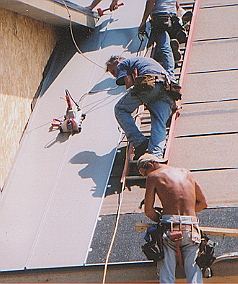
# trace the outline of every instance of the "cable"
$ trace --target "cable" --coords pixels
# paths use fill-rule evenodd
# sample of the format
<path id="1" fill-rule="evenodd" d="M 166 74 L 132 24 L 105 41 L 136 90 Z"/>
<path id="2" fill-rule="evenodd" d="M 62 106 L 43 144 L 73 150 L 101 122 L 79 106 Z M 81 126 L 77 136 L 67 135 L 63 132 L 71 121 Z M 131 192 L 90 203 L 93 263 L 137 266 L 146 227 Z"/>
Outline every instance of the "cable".
<path id="1" fill-rule="evenodd" d="M 85 59 L 94 64 L 100 68 L 101 68 L 105 70 L 105 67 L 102 66 L 97 63 L 89 58 L 83 54 L 83 53 L 79 48 L 75 40 L 72 27 L 72 22 L 71 15 L 69 11 L 68 7 L 64 0 L 62 0 L 67 11 L 69 19 L 69 24 L 71 36 L 73 42 L 75 46 L 77 51 L 78 51 L 80 55 L 82 55 Z"/>
<path id="2" fill-rule="evenodd" d="M 83 54 L 83 53 L 79 48 L 75 40 L 74 34 L 73 32 L 71 15 L 68 7 L 65 1 L 63 0 L 62 0 L 67 11 L 69 19 L 69 25 L 71 37 L 74 44 L 78 53 L 82 56 L 87 60 L 93 64 L 104 70 L 105 70 L 105 68 L 89 58 Z M 91 88 L 91 90 L 87 92 L 79 99 L 78 104 L 82 102 L 86 97 L 87 96 L 93 93 L 97 93 L 90 91 L 94 88 Z M 121 55 L 127 50 L 129 46 L 134 40 L 138 35 L 135 35 L 128 43 L 122 52 Z M 137 56 L 143 41 L 143 39 L 140 44 L 140 46 L 137 52 Z M 104 75 L 105 75 L 106 71 L 105 71 L 102 76 L 98 81 L 99 82 Z M 112 89 L 116 89 L 119 87 L 117 86 L 118 87 L 114 88 Z M 77 104 L 76 105 L 77 107 Z"/>
<path id="3" fill-rule="evenodd" d="M 117 211 L 116 216 L 116 221 L 114 230 L 110 245 L 106 258 L 104 269 L 103 277 L 103 281 L 102 284 L 105 284 L 108 263 L 111 252 L 115 239 L 119 223 L 120 213 L 123 199 L 125 186 L 125 177 L 122 184 L 122 190 L 120 194 L 119 195 L 119 199 Z M 127 146 L 128 148 L 128 145 Z"/>

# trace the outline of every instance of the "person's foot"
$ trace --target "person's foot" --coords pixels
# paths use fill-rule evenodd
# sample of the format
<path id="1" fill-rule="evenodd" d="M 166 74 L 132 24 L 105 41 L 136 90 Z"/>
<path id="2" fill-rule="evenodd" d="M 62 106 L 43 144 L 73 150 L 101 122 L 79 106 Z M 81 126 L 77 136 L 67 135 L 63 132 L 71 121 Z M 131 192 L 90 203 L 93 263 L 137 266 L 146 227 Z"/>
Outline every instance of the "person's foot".
<path id="1" fill-rule="evenodd" d="M 144 141 L 136 147 L 135 148 L 134 155 L 135 153 L 134 160 L 138 160 L 140 156 L 141 156 L 146 153 L 146 151 L 148 147 L 148 143 L 149 143 L 148 139 L 147 139 Z"/>
<path id="2" fill-rule="evenodd" d="M 186 23 L 191 22 L 192 18 L 192 11 L 187 11 L 182 15 L 182 19 L 183 25 L 188 24 Z"/>
<path id="3" fill-rule="evenodd" d="M 170 43 L 174 57 L 175 62 L 177 62 L 181 60 L 181 54 L 179 50 L 179 43 L 177 39 L 171 39 Z"/>

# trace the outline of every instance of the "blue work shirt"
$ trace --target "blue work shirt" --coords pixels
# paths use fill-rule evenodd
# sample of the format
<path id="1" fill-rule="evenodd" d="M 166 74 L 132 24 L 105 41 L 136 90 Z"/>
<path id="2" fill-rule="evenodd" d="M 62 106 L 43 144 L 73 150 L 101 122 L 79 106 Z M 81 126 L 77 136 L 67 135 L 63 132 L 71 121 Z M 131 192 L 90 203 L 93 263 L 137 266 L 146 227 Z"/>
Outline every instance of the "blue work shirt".
<path id="1" fill-rule="evenodd" d="M 118 64 L 117 67 L 117 76 L 116 81 L 117 85 L 125 85 L 125 83 L 124 78 L 129 75 L 133 74 L 134 69 L 137 69 L 138 75 L 139 76 L 145 75 L 148 74 L 165 74 L 169 76 L 165 69 L 158 62 L 151 58 L 143 57 L 132 57 L 134 58 L 125 59 Z"/>

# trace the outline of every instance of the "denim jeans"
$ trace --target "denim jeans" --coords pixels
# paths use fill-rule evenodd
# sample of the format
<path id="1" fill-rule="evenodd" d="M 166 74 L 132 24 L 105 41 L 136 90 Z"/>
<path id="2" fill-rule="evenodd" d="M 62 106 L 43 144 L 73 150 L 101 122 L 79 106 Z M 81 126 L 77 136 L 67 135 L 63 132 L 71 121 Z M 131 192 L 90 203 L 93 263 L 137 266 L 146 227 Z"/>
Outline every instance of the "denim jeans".
<path id="1" fill-rule="evenodd" d="M 154 59 L 160 62 L 161 64 L 168 73 L 172 81 L 176 82 L 174 71 L 175 65 L 174 58 L 172 50 L 170 43 L 170 37 L 167 31 L 163 31 L 156 34 L 155 39 L 156 44 L 155 53 Z"/>
<path id="2" fill-rule="evenodd" d="M 182 253 L 184 266 L 185 276 L 186 274 L 187 283 L 203 283 L 202 274 L 201 270 L 196 263 L 196 260 L 201 240 L 201 236 L 198 230 L 198 222 L 194 216 L 165 215 L 162 218 L 162 223 L 164 220 L 168 224 L 172 224 L 177 222 L 178 220 L 180 224 L 194 224 L 192 231 L 182 231 L 183 237 L 181 241 L 180 248 Z M 176 257 L 176 243 L 170 240 L 169 235 L 170 231 L 166 231 L 163 235 L 164 258 L 161 264 L 159 273 L 160 283 L 175 283 Z"/>
<path id="3" fill-rule="evenodd" d="M 151 117 L 151 136 L 149 140 L 148 152 L 162 158 L 166 140 L 166 124 L 172 112 L 172 108 L 174 103 L 164 92 L 160 83 L 156 83 L 155 88 L 151 91 L 143 93 L 137 94 L 133 94 L 133 88 L 129 89 L 123 97 L 118 102 L 115 107 L 115 115 L 118 122 L 121 127 L 124 131 L 126 135 L 128 140 L 136 147 L 140 144 L 146 140 L 146 138 L 139 130 L 135 123 L 132 113 L 141 105 L 145 103 L 149 110 Z"/>

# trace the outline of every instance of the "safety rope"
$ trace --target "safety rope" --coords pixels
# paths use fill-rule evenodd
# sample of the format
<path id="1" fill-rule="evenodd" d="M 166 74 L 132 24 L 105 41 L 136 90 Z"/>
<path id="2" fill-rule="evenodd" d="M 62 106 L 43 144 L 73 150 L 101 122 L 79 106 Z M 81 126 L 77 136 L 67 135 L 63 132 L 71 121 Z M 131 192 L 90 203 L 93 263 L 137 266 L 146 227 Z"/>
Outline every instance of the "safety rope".
<path id="1" fill-rule="evenodd" d="M 105 67 L 104 67 L 100 65 L 96 62 L 92 60 L 83 54 L 83 53 L 79 48 L 76 42 L 73 31 L 72 24 L 72 20 L 70 12 L 68 7 L 65 1 L 63 0 L 62 0 L 67 11 L 69 19 L 69 26 L 72 40 L 74 44 L 76 49 L 79 53 L 82 56 L 87 60 L 92 63 L 99 67 L 100 68 L 101 68 L 105 70 Z"/>
<path id="2" fill-rule="evenodd" d="M 102 284 L 105 284 L 107 272 L 107 270 L 109 259 L 115 239 L 119 223 L 120 215 L 121 211 L 122 203 L 123 200 L 126 180 L 124 177 L 121 188 L 121 192 L 118 197 L 118 206 L 116 216 L 116 220 L 113 234 L 109 248 L 106 258 L 104 267 L 103 278 Z M 129 143 L 127 143 L 127 148 L 129 147 Z"/>

